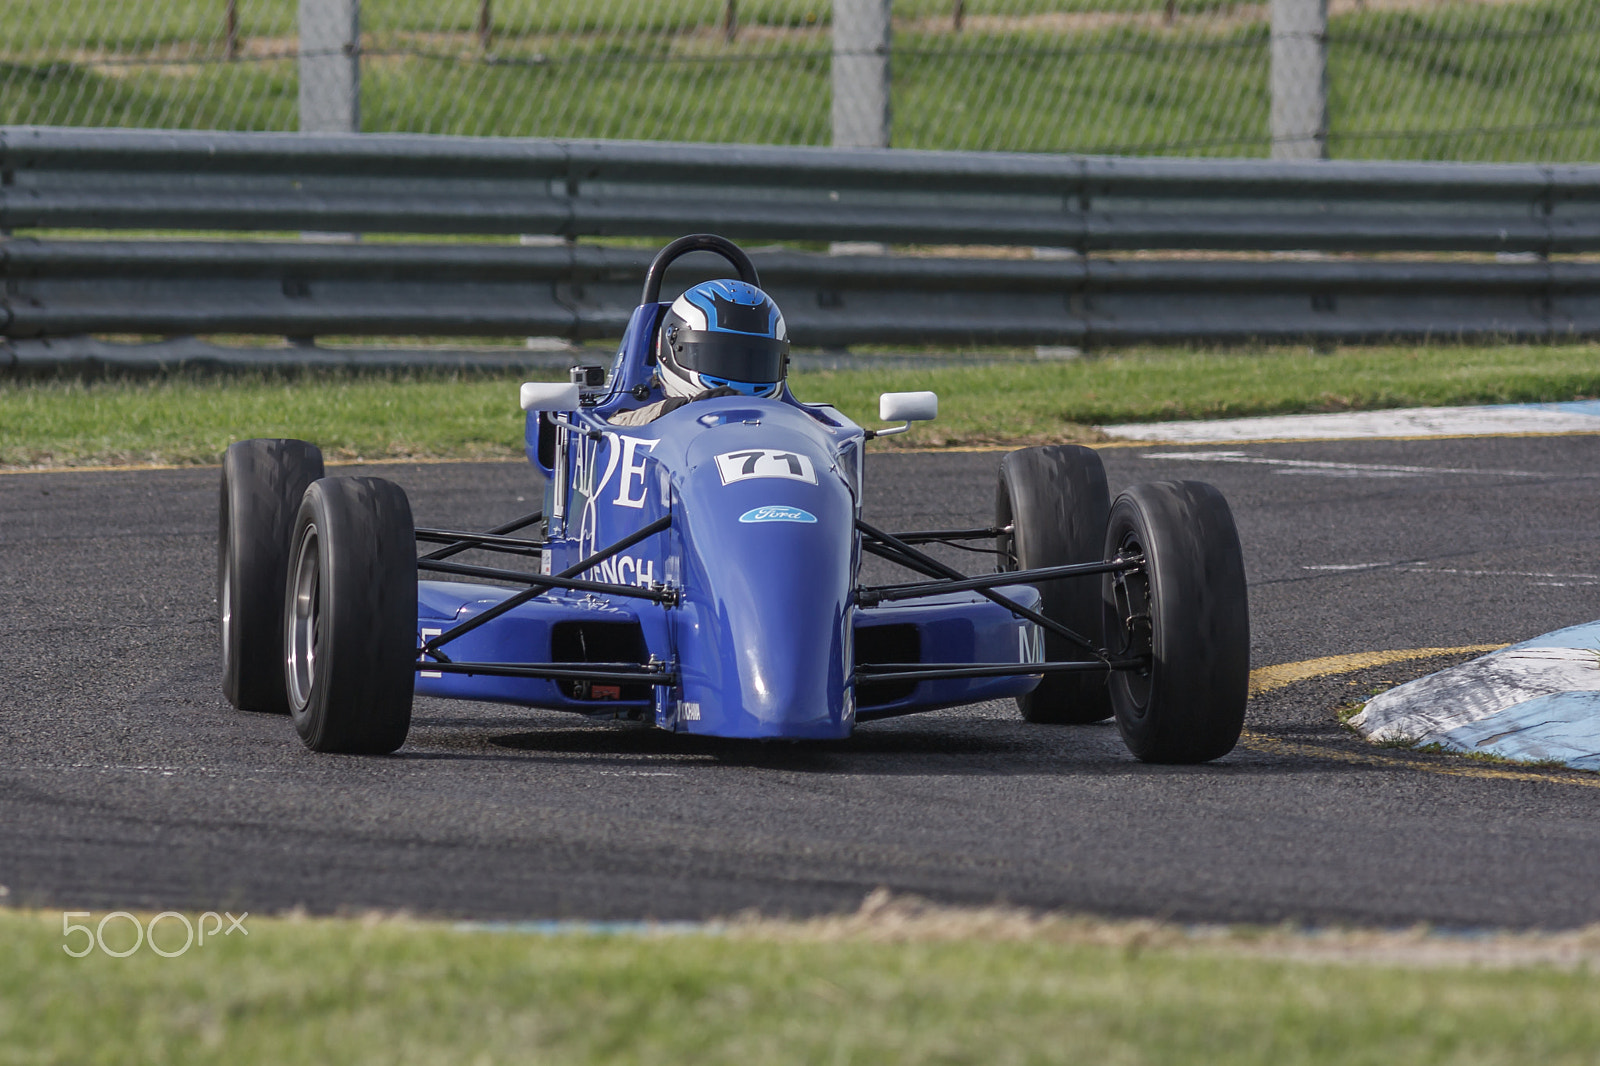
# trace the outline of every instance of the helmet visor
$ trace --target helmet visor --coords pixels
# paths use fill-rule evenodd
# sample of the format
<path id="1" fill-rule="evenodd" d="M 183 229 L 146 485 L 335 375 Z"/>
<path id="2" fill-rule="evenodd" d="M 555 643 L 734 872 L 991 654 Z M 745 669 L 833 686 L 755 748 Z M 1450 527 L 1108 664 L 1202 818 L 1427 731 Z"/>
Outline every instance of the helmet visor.
<path id="1" fill-rule="evenodd" d="M 673 359 L 680 367 L 707 376 L 749 383 L 774 383 L 783 379 L 789 341 L 774 338 L 722 332 L 679 330 L 671 343 Z"/>

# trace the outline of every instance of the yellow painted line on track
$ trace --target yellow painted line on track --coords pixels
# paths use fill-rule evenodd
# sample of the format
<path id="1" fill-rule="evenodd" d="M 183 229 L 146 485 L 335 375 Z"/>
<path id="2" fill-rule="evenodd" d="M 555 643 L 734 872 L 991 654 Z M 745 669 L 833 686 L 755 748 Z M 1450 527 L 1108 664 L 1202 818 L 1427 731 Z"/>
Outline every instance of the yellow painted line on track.
<path id="1" fill-rule="evenodd" d="M 1459 762 L 1435 761 L 1411 758 L 1379 751 L 1342 750 L 1311 744 L 1286 741 L 1249 731 L 1241 735 L 1240 745 L 1259 754 L 1300 756 L 1359 765 L 1412 770 L 1453 777 L 1578 785 L 1589 787 L 1600 787 L 1600 775 L 1563 769 L 1539 770 L 1519 770 L 1501 766 L 1477 765 L 1463 759 Z"/>
<path id="2" fill-rule="evenodd" d="M 1398 749 L 1355 750 L 1280 739 L 1246 729 L 1239 740 L 1242 747 L 1260 754 L 1303 757 L 1363 766 L 1414 770 L 1452 777 L 1577 785 L 1594 788 L 1600 786 L 1600 774 L 1562 769 L 1517 769 L 1502 765 L 1481 765 L 1451 753 L 1436 759 L 1408 758 Z M 1358 653 L 1325 657 L 1259 668 L 1251 672 L 1249 692 L 1252 698 L 1301 681 L 1347 673 L 1376 666 L 1456 654 L 1488 653 L 1509 646 L 1503 643 L 1443 648 L 1422 648 Z"/>
<path id="3" fill-rule="evenodd" d="M 1256 696 L 1301 681 L 1350 672 L 1375 666 L 1454 654 L 1485 653 L 1509 646 L 1503 643 L 1444 648 L 1422 648 L 1358 653 L 1325 657 L 1259 668 L 1250 672 L 1249 695 Z"/>

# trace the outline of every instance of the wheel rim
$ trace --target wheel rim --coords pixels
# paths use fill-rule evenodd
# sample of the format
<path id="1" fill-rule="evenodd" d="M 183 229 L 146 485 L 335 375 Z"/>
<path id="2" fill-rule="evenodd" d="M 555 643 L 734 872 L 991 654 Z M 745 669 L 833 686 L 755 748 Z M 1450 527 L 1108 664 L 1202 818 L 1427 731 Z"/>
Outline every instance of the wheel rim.
<path id="1" fill-rule="evenodd" d="M 997 572 L 1009 572 L 1019 570 L 1015 532 L 1015 519 L 1008 491 L 1002 480 L 1002 506 L 997 508 L 996 519 L 1001 531 L 996 535 L 997 565 Z"/>
<path id="2" fill-rule="evenodd" d="M 1117 675 L 1123 682 L 1134 705 L 1142 711 L 1148 701 L 1153 663 L 1153 619 L 1149 576 L 1144 568 L 1116 572 L 1113 577 L 1112 588 L 1118 646 L 1113 651 L 1120 658 L 1146 658 L 1152 665 L 1143 669 L 1122 671 Z M 1122 539 L 1117 552 L 1118 556 L 1144 555 L 1144 550 L 1135 533 L 1129 530 Z"/>
<path id="3" fill-rule="evenodd" d="M 291 703 L 296 710 L 303 709 L 309 701 L 316 675 L 316 662 L 320 633 L 320 571 L 318 553 L 318 534 L 315 526 L 308 526 L 302 536 L 292 572 L 293 591 L 287 643 L 288 675 Z"/>
<path id="4" fill-rule="evenodd" d="M 220 632 L 222 657 L 225 670 L 231 665 L 231 640 L 232 620 L 230 560 L 225 559 L 222 568 L 219 596 Z"/>

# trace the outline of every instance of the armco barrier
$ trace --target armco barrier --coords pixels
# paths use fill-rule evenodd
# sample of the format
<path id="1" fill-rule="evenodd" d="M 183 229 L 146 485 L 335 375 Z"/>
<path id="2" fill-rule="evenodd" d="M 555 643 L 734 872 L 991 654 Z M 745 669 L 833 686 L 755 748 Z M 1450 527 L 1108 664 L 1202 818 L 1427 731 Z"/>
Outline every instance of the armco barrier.
<path id="1" fill-rule="evenodd" d="M 50 229 L 493 234 L 666 237 L 707 230 L 744 240 L 868 241 L 954 247 L 935 257 L 755 252 L 754 259 L 801 345 L 858 343 L 1065 344 L 1094 346 L 1165 340 L 1360 340 L 1457 336 L 1535 339 L 1600 334 L 1600 264 L 1547 257 L 1600 250 L 1600 167 L 1176 160 L 375 135 L 353 136 L 60 129 L 0 127 L 0 226 L 9 232 Z M 19 339 L 92 333 L 191 334 L 222 333 L 616 337 L 635 301 L 648 252 L 582 243 L 546 247 L 475 243 L 322 243 L 293 240 L 43 240 L 21 235 L 1 242 L 5 337 Z M 1517 262 L 1329 258 L 1330 253 L 1369 252 L 1517 252 Z M 1132 251 L 1312 252 L 1311 258 L 1108 257 Z M 1045 258 L 979 257 L 960 245 L 1047 248 Z"/>

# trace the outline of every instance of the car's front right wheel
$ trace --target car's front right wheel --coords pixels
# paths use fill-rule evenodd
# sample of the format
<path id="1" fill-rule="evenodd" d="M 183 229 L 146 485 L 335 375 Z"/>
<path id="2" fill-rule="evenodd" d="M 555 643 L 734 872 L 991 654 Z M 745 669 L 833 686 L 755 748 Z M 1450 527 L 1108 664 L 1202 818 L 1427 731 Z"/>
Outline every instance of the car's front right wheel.
<path id="1" fill-rule="evenodd" d="M 392 752 L 403 744 L 409 730 L 417 653 L 417 574 L 413 519 L 405 493 L 399 486 L 379 478 L 343 477 L 317 480 L 306 491 L 295 522 L 283 613 L 283 664 L 290 708 L 299 736 L 314 751 L 377 754 Z"/>
<path id="2" fill-rule="evenodd" d="M 1103 576 L 1102 593 L 1106 647 L 1112 659 L 1139 659 L 1144 665 L 1111 673 L 1109 690 L 1119 730 L 1132 753 L 1144 762 L 1197 764 L 1231 752 L 1242 731 L 1249 677 L 1249 630 L 1245 572 L 1239 538 L 1228 505 L 1218 489 L 1197 481 L 1138 484 L 1123 492 L 1112 505 L 1104 547 L 1106 557 L 1143 558 L 1143 566 Z"/>

